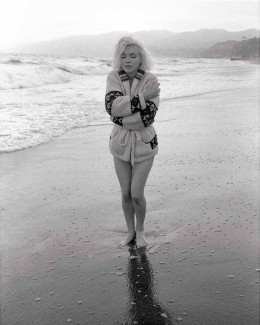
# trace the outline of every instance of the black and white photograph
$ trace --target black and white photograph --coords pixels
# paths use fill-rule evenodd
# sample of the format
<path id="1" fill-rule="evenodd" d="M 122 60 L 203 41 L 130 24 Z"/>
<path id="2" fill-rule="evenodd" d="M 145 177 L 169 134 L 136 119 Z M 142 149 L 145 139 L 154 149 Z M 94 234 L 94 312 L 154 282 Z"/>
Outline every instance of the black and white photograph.
<path id="1" fill-rule="evenodd" d="M 259 325 L 259 280 L 260 138 L 260 1 L 244 0 L 1 0 L 0 13 L 0 269 L 0 325 L 7 325 L 177 325 Z"/>

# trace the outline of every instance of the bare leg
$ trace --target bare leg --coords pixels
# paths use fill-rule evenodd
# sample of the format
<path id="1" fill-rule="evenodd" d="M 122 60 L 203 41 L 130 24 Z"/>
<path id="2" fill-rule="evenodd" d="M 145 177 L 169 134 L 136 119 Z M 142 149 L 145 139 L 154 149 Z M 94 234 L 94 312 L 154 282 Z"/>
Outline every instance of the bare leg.
<path id="1" fill-rule="evenodd" d="M 120 184 L 122 196 L 122 206 L 127 226 L 128 231 L 128 235 L 119 243 L 120 248 L 121 247 L 126 245 L 134 239 L 135 235 L 135 225 L 134 212 L 134 208 L 131 195 L 131 189 L 132 171 L 132 167 L 130 162 L 126 162 L 114 157 L 114 163 L 117 176 Z"/>
<path id="2" fill-rule="evenodd" d="M 147 179 L 150 171 L 153 164 L 154 158 L 152 158 L 139 163 L 135 163 L 134 167 L 133 172 L 131 187 L 131 195 L 137 222 L 136 227 L 136 234 L 137 246 L 141 247 L 146 245 L 144 230 L 144 223 L 146 212 L 146 202 L 144 194 L 144 190 Z"/>

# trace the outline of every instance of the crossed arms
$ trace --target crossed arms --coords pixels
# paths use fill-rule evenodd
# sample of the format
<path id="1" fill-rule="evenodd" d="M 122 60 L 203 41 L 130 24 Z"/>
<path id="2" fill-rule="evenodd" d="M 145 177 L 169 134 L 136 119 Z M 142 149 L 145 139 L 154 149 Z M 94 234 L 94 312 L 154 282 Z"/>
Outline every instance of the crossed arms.
<path id="1" fill-rule="evenodd" d="M 157 96 L 148 100 L 145 100 L 143 92 L 131 97 L 128 95 L 123 95 L 120 84 L 109 75 L 107 79 L 107 90 L 105 98 L 105 104 L 106 110 L 109 115 L 112 122 L 130 130 L 139 131 L 150 125 L 154 122 L 154 118 L 156 114 L 158 109 L 159 97 Z"/>

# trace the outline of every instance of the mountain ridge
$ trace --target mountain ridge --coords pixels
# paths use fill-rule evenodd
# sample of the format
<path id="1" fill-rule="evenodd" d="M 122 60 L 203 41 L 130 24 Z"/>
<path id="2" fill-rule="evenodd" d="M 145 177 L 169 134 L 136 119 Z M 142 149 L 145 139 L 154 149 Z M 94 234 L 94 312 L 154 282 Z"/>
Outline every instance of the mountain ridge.
<path id="1" fill-rule="evenodd" d="M 260 38 L 253 38 L 240 41 L 232 40 L 224 42 L 219 42 L 214 45 L 210 48 L 206 50 L 201 53 L 201 57 L 208 58 L 221 58 L 242 59 L 246 59 L 259 58 L 260 54 Z"/>
<path id="2" fill-rule="evenodd" d="M 17 47 L 14 51 L 15 53 L 36 54 L 63 55 L 75 56 L 98 57 L 111 57 L 113 53 L 114 47 L 120 37 L 131 35 L 135 38 L 141 41 L 152 55 L 160 57 L 168 56 L 173 57 L 200 57 L 203 52 L 219 42 L 223 42 L 232 40 L 237 41 L 250 38 L 259 37 L 260 31 L 256 29 L 250 29 L 233 32 L 222 29 L 201 29 L 196 31 L 174 32 L 166 30 L 145 30 L 132 33 L 125 31 L 117 31 L 99 34 L 76 35 L 45 41 L 32 43 Z"/>

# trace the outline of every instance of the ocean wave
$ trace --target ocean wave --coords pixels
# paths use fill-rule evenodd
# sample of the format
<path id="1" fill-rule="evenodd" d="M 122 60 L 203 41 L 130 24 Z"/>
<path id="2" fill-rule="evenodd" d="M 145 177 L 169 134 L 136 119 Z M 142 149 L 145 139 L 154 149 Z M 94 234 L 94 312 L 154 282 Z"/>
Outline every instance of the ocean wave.
<path id="1" fill-rule="evenodd" d="M 112 65 L 112 64 L 111 60 L 105 59 L 100 59 L 99 61 L 106 64 L 107 66 L 111 67 Z"/>
<path id="2" fill-rule="evenodd" d="M 20 59 L 9 59 L 9 60 L 1 62 L 0 71 L 0 90 L 14 89 L 31 88 L 52 84 L 56 84 L 69 82 L 73 79 L 74 75 L 105 75 L 111 69 L 105 60 L 101 62 L 96 61 L 83 64 L 72 60 L 68 62 L 58 62 L 60 61 L 48 62 L 41 61 L 35 62 L 26 62 Z"/>
<path id="3" fill-rule="evenodd" d="M 180 76 L 184 75 L 184 73 L 177 70 L 173 70 L 169 71 L 160 71 L 156 72 L 156 75 L 159 77 L 165 77 Z"/>
<path id="4" fill-rule="evenodd" d="M 63 65 L 57 65 L 56 68 L 69 73 L 77 75 L 105 75 L 108 73 L 109 69 L 108 68 L 107 69 L 108 65 L 98 64 L 100 65 L 91 65 L 80 67 L 74 67 Z"/>
<path id="5" fill-rule="evenodd" d="M 60 83 L 69 82 L 70 80 L 68 73 L 60 71 L 57 69 L 42 69 L 37 66 L 35 67 L 26 65 L 22 65 L 17 68 L 10 67 L 10 66 L 0 69 L 0 90 L 28 88 L 32 88 L 49 84 L 53 84 Z"/>
<path id="6" fill-rule="evenodd" d="M 23 64 L 23 61 L 22 61 L 18 59 L 10 59 L 4 63 L 9 64 Z"/>
<path id="7" fill-rule="evenodd" d="M 191 97 L 203 96 L 204 95 L 216 93 L 222 92 L 226 92 L 239 89 L 241 88 L 228 88 L 226 89 L 211 90 L 202 92 L 196 92 L 188 94 L 177 96 L 165 96 L 161 98 L 162 102 L 167 101 L 174 100 L 183 99 Z"/>

